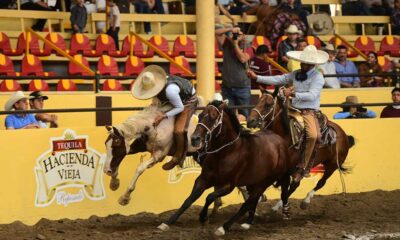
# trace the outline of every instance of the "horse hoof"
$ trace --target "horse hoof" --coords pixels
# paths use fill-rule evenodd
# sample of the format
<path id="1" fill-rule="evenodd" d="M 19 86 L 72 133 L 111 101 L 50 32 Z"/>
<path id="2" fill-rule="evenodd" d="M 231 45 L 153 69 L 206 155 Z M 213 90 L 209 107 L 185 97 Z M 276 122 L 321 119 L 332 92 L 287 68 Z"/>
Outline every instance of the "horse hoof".
<path id="1" fill-rule="evenodd" d="M 123 197 L 120 197 L 118 201 L 120 205 L 125 206 L 130 202 L 130 198 L 128 198 L 121 196 Z"/>
<path id="2" fill-rule="evenodd" d="M 118 179 L 114 179 L 116 180 L 111 180 L 110 183 L 109 187 L 112 191 L 116 191 L 118 189 L 120 185 L 120 180 Z"/>
<path id="3" fill-rule="evenodd" d="M 241 228 L 244 230 L 249 230 L 251 226 L 251 225 L 247 223 L 243 223 L 242 225 L 241 223 Z"/>
<path id="4" fill-rule="evenodd" d="M 304 201 L 302 201 L 300 205 L 300 208 L 304 210 L 308 208 L 309 203 L 308 203 Z"/>
<path id="5" fill-rule="evenodd" d="M 213 233 L 217 236 L 221 236 L 225 235 L 225 231 L 223 227 L 220 227 Z"/>
<path id="6" fill-rule="evenodd" d="M 161 224 L 157 227 L 157 228 L 162 231 L 166 231 L 169 230 L 169 226 L 167 224 L 163 223 Z"/>
<path id="7" fill-rule="evenodd" d="M 282 201 L 280 201 L 273 207 L 272 208 L 273 213 L 274 212 L 278 212 L 281 207 L 282 209 L 283 203 L 282 205 Z"/>

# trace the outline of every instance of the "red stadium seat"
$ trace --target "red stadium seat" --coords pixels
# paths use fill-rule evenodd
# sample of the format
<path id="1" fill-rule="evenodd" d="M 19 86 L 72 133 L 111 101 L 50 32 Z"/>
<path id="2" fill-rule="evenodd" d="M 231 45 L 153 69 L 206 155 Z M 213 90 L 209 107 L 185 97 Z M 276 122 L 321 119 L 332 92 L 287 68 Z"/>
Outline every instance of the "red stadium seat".
<path id="1" fill-rule="evenodd" d="M 116 60 L 112 57 L 105 55 L 103 55 L 99 58 L 97 66 L 97 71 L 102 75 L 118 76 L 122 74 L 119 73 L 119 69 Z"/>
<path id="2" fill-rule="evenodd" d="M 333 44 L 335 47 L 336 48 L 338 47 L 336 46 L 343 45 L 347 45 L 343 43 L 340 39 L 335 37 L 334 35 L 330 40 L 329 43 Z M 348 50 L 347 53 L 347 57 L 349 58 L 353 58 L 358 56 L 358 53 L 350 50 Z"/>
<path id="3" fill-rule="evenodd" d="M 147 53 L 144 49 L 142 42 L 132 35 L 127 35 L 124 39 L 123 41 L 121 53 L 120 54 L 124 56 L 126 56 L 130 54 L 130 50 L 131 48 L 130 44 L 132 43 L 132 51 L 133 51 L 132 55 L 142 58 L 145 57 L 147 57 Z"/>
<path id="4" fill-rule="evenodd" d="M 141 58 L 139 58 L 135 56 L 129 56 L 126 61 L 125 64 L 125 70 L 124 75 L 127 76 L 138 76 L 143 70 L 145 66 L 144 63 Z"/>
<path id="5" fill-rule="evenodd" d="M 27 37 L 29 44 L 29 53 L 30 53 L 36 56 L 47 56 L 51 54 L 49 53 L 47 53 L 44 51 L 45 50 L 40 48 L 38 39 L 35 35 L 28 32 L 27 35 L 29 37 Z M 18 38 L 17 45 L 17 52 L 26 53 L 26 36 L 25 38 L 26 32 L 22 32 L 19 36 Z"/>
<path id="6" fill-rule="evenodd" d="M 306 36 L 306 40 L 308 44 L 309 45 L 313 45 L 318 49 L 322 48 L 321 47 L 321 43 L 320 39 L 316 38 L 318 37 L 310 36 Z"/>
<path id="7" fill-rule="evenodd" d="M 67 47 L 66 43 L 64 39 L 60 34 L 52 32 L 46 35 L 45 39 L 49 41 L 55 45 L 60 49 L 68 53 L 69 53 L 69 50 L 67 48 Z M 55 51 L 57 50 L 52 49 L 49 45 L 45 43 L 44 46 L 44 51 L 47 55 L 51 55 L 49 54 L 53 53 L 59 56 L 63 56 Z"/>
<path id="8" fill-rule="evenodd" d="M 370 37 L 366 36 L 359 36 L 354 43 L 354 46 L 358 49 L 365 54 L 367 54 L 370 52 L 375 52 L 375 44 L 373 40 Z"/>
<path id="9" fill-rule="evenodd" d="M 10 40 L 8 36 L 4 32 L 0 32 L 0 52 L 6 55 L 11 56 L 15 56 L 22 55 L 22 50 L 21 52 L 17 52 L 16 49 L 12 49 L 11 46 Z"/>
<path id="10" fill-rule="evenodd" d="M 0 75 L 13 76 L 19 75 L 19 73 L 16 73 L 14 67 L 13 61 L 7 56 L 3 54 L 0 54 Z"/>
<path id="11" fill-rule="evenodd" d="M 79 33 L 75 34 L 74 33 L 71 37 L 70 50 L 70 54 L 72 55 L 79 54 L 83 54 L 83 56 L 90 57 L 97 57 L 101 55 L 97 53 L 96 52 L 96 51 L 92 49 L 89 39 L 86 35 Z"/>
<path id="12" fill-rule="evenodd" d="M 173 64 L 171 63 L 170 62 L 169 69 L 170 74 L 176 75 L 184 77 L 189 77 L 192 76 L 186 73 L 182 70 Z M 174 58 L 174 60 L 180 65 L 184 67 L 190 71 L 191 71 L 189 63 L 183 56 L 179 56 Z"/>
<path id="13" fill-rule="evenodd" d="M 194 58 L 196 57 L 196 53 L 194 43 L 192 39 L 187 36 L 183 35 L 180 35 L 175 39 L 173 49 L 173 56 L 177 56 L 182 55 L 188 58 Z"/>
<path id="14" fill-rule="evenodd" d="M 91 74 L 82 68 L 71 61 L 69 61 L 68 68 L 68 73 L 71 75 L 90 76 Z M 78 54 L 78 55 L 73 56 L 76 61 L 83 64 L 84 65 L 89 68 L 90 68 L 89 63 L 87 59 L 81 55 Z"/>
<path id="15" fill-rule="evenodd" d="M 255 49 L 252 47 L 247 47 L 249 48 L 245 49 L 245 52 L 250 56 L 248 57 L 253 58 L 255 55 Z"/>
<path id="16" fill-rule="evenodd" d="M 156 46 L 159 49 L 166 54 L 170 56 L 172 56 L 172 54 L 169 50 L 169 47 L 168 42 L 163 36 L 159 35 L 154 35 L 156 36 L 152 36 L 149 40 L 149 42 Z M 150 47 L 147 53 L 147 57 L 152 57 L 155 55 L 155 51 L 152 49 Z"/>
<path id="17" fill-rule="evenodd" d="M 222 75 L 220 71 L 219 70 L 218 64 L 219 63 L 215 62 L 215 77 L 220 78 Z"/>
<path id="18" fill-rule="evenodd" d="M 223 56 L 223 52 L 220 48 L 218 43 L 216 39 L 215 41 L 215 58 L 222 58 Z"/>
<path id="19" fill-rule="evenodd" d="M 18 91 L 23 89 L 21 87 L 17 80 L 11 80 L 7 79 L 9 80 L 3 80 L 0 84 L 0 91 L 4 92 L 13 91 Z"/>
<path id="20" fill-rule="evenodd" d="M 381 40 L 380 49 L 378 53 L 380 55 L 389 54 L 393 57 L 400 57 L 400 39 L 396 37 L 389 35 L 390 36 L 386 36 Z"/>
<path id="21" fill-rule="evenodd" d="M 390 59 L 384 56 L 378 56 L 378 64 L 382 69 L 382 70 L 386 72 L 390 71 L 392 67 L 392 63 L 391 63 Z"/>
<path id="22" fill-rule="evenodd" d="M 77 89 L 76 85 L 72 80 L 68 79 L 60 79 L 58 82 L 57 87 L 57 91 L 77 91 Z"/>
<path id="23" fill-rule="evenodd" d="M 38 79 L 34 79 L 36 80 L 31 80 L 29 84 L 28 90 L 31 91 L 49 91 L 49 87 L 46 81 Z"/>
<path id="24" fill-rule="evenodd" d="M 122 91 L 124 90 L 121 84 L 118 80 L 110 79 L 108 79 L 104 81 L 102 88 L 103 91 Z"/>
<path id="25" fill-rule="evenodd" d="M 252 44 L 252 46 L 255 50 L 259 47 L 257 46 L 263 45 L 267 46 L 270 52 L 272 52 L 272 49 L 270 40 L 264 36 L 255 36 L 253 39 Z"/>
<path id="26" fill-rule="evenodd" d="M 37 56 L 30 54 L 23 56 L 21 67 L 21 75 L 24 76 L 30 75 L 39 76 L 53 76 L 56 74 L 53 72 L 44 72 L 42 62 Z"/>
<path id="27" fill-rule="evenodd" d="M 100 54 L 101 55 L 106 54 L 113 57 L 124 57 L 127 55 L 125 54 L 121 54 L 121 52 L 116 50 L 116 48 L 114 40 L 112 37 L 106 34 L 100 34 L 96 39 L 96 43 L 95 48 L 96 54 Z"/>

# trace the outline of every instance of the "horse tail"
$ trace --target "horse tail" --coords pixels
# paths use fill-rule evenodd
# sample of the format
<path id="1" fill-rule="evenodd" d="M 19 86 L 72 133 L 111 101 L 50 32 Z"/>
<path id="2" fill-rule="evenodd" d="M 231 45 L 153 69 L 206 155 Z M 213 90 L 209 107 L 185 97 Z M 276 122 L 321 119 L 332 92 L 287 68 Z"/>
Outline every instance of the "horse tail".
<path id="1" fill-rule="evenodd" d="M 349 135 L 347 136 L 349 143 L 349 148 L 353 147 L 355 144 L 355 138 L 353 136 Z"/>

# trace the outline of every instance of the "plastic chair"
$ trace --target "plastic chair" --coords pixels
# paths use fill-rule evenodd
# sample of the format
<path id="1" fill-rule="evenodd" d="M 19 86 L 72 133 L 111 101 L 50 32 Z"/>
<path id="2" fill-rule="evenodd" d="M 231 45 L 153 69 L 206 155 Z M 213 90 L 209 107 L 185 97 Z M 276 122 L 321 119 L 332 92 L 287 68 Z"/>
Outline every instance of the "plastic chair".
<path id="1" fill-rule="evenodd" d="M 196 53 L 194 44 L 193 40 L 189 37 L 184 35 L 180 35 L 175 39 L 173 47 L 173 51 L 172 55 L 175 56 L 183 55 L 184 56 L 190 58 L 194 58 L 196 57 Z"/>
<path id="2" fill-rule="evenodd" d="M 10 40 L 6 33 L 2 32 L 0 32 L 0 52 L 8 56 L 18 56 L 22 55 L 22 51 L 20 52 L 19 53 L 16 49 L 12 49 L 11 46 Z"/>
<path id="3" fill-rule="evenodd" d="M 367 54 L 370 52 L 375 52 L 375 43 L 370 37 L 366 36 L 360 36 L 355 40 L 354 45 L 355 47 L 365 54 Z"/>
<path id="4" fill-rule="evenodd" d="M 71 75 L 89 76 L 91 75 L 91 74 L 79 66 L 74 63 L 75 62 L 70 61 L 68 65 L 68 73 Z M 73 56 L 75 60 L 81 63 L 87 67 L 90 68 L 89 63 L 87 59 L 81 55 L 78 54 L 78 55 Z"/>
<path id="5" fill-rule="evenodd" d="M 13 80 L 8 79 L 4 80 L 0 83 L 0 91 L 5 92 L 13 91 L 17 91 L 22 90 L 22 89 L 20 85 L 17 80 Z"/>
<path id="6" fill-rule="evenodd" d="M 68 53 L 69 53 L 69 50 L 67 48 L 67 47 L 66 43 L 64 39 L 60 34 L 52 32 L 46 35 L 45 39 L 49 41 L 55 45 L 60 49 Z M 50 47 L 51 46 L 45 43 L 44 46 L 44 51 L 47 55 L 51 55 L 53 53 L 59 56 L 63 56 L 57 52 L 57 51 Z"/>
<path id="7" fill-rule="evenodd" d="M 171 63 L 170 62 L 169 69 L 170 74 L 176 75 L 184 77 L 190 77 L 191 75 L 186 73 L 182 70 L 173 64 Z M 174 60 L 180 65 L 184 67 L 190 71 L 191 71 L 189 63 L 183 56 L 179 56 L 174 58 Z"/>
<path id="8" fill-rule="evenodd" d="M 38 79 L 34 79 L 36 80 L 31 80 L 29 84 L 28 89 L 30 91 L 49 91 L 49 87 L 46 81 Z"/>
<path id="9" fill-rule="evenodd" d="M 76 85 L 72 80 L 68 79 L 60 79 L 57 84 L 57 91 L 77 91 L 77 89 Z"/>
<path id="10" fill-rule="evenodd" d="M 380 47 L 380 48 L 378 52 L 378 55 L 390 54 L 390 56 L 395 57 L 400 57 L 400 39 L 396 37 L 389 35 L 390 36 L 386 36 L 381 40 Z"/>
<path id="11" fill-rule="evenodd" d="M 0 75 L 13 76 L 19 75 L 19 73 L 16 73 L 14 67 L 13 61 L 7 56 L 3 54 L 0 54 Z"/>
<path id="12" fill-rule="evenodd" d="M 23 56 L 21 67 L 21 75 L 24 76 L 30 75 L 39 76 L 52 76 L 56 75 L 55 72 L 44 72 L 42 62 L 37 56 L 30 54 Z"/>
<path id="13" fill-rule="evenodd" d="M 125 64 L 125 70 L 124 75 L 127 76 L 137 76 L 142 72 L 145 67 L 144 63 L 141 58 L 139 58 L 135 56 L 129 56 L 126 61 Z"/>
<path id="14" fill-rule="evenodd" d="M 150 38 L 149 41 L 151 43 L 161 50 L 161 51 L 170 56 L 172 56 L 172 54 L 169 50 L 169 47 L 168 42 L 163 36 L 159 35 L 155 35 Z M 147 57 L 152 57 L 155 55 L 155 51 L 154 50 L 150 48 L 147 52 Z"/>
<path id="15" fill-rule="evenodd" d="M 90 57 L 97 57 L 101 55 L 94 50 L 93 50 L 90 44 L 90 42 L 87 36 L 83 34 L 79 33 L 75 34 L 74 33 L 71 37 L 70 48 L 70 54 L 72 55 L 79 54 L 83 54 L 83 56 Z"/>
<path id="16" fill-rule="evenodd" d="M 116 60 L 112 57 L 105 55 L 103 55 L 99 58 L 97 66 L 97 71 L 102 75 L 118 76 L 121 75 L 119 72 L 118 66 Z"/>
<path id="17" fill-rule="evenodd" d="M 29 32 L 27 34 L 28 37 L 27 37 L 29 44 L 29 53 L 30 53 L 36 56 L 48 56 L 51 54 L 45 52 L 43 48 L 42 50 L 39 45 L 39 41 L 37 37 L 33 34 Z M 26 32 L 22 32 L 19 36 L 17 42 L 17 48 L 16 52 L 26 53 Z"/>
<path id="18" fill-rule="evenodd" d="M 122 91 L 124 90 L 120 82 L 120 81 L 113 79 L 108 79 L 104 81 L 102 88 L 103 91 Z"/>

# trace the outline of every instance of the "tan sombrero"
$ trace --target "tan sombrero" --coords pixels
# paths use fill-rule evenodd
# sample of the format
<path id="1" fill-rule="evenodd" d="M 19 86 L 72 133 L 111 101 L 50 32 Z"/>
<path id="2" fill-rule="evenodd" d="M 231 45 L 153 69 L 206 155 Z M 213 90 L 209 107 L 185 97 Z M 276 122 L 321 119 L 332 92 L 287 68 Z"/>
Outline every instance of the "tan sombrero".
<path id="1" fill-rule="evenodd" d="M 23 99 L 30 99 L 30 97 L 25 95 L 22 91 L 17 91 L 9 98 L 4 107 L 5 111 L 9 111 L 13 109 L 14 108 L 14 104 Z"/>
<path id="2" fill-rule="evenodd" d="M 323 64 L 327 62 L 329 58 L 329 54 L 325 52 L 317 49 L 314 45 L 309 45 L 302 51 L 289 51 L 287 54 L 288 57 L 301 62 L 309 64 Z"/>
<path id="3" fill-rule="evenodd" d="M 165 71 L 160 67 L 156 65 L 150 65 L 143 70 L 137 78 L 131 90 L 133 96 L 138 99 L 144 100 L 149 99 L 155 96 L 162 91 L 166 84 L 167 80 L 167 75 Z"/>

